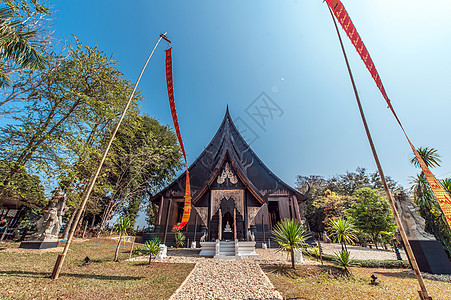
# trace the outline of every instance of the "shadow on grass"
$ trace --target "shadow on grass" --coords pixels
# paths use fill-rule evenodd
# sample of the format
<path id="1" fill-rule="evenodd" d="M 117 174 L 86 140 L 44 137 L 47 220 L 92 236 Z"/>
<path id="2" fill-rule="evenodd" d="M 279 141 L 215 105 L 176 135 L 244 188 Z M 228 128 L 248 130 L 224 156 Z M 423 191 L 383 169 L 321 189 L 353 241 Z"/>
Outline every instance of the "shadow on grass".
<path id="1" fill-rule="evenodd" d="M 175 248 L 172 248 L 168 249 L 168 256 L 181 257 L 199 257 L 200 249 L 196 249 L 178 248 L 180 249 Z"/>
<path id="2" fill-rule="evenodd" d="M 61 277 L 84 278 L 102 280 L 115 280 L 119 281 L 132 280 L 140 280 L 144 278 L 140 276 L 126 276 L 104 275 L 86 274 L 68 273 L 61 273 L 60 276 Z M 51 273 L 45 272 L 40 272 L 20 271 L 4 271 L 1 273 L 13 276 L 24 277 L 33 277 L 50 278 Z"/>
<path id="3" fill-rule="evenodd" d="M 409 272 L 404 271 L 394 272 L 390 272 L 376 271 L 373 273 L 380 275 L 382 275 L 388 277 L 392 277 L 405 279 L 406 278 L 416 278 L 415 275 Z"/>
<path id="4" fill-rule="evenodd" d="M 301 274 L 299 269 L 294 271 L 291 267 L 291 266 L 280 264 L 278 265 L 261 265 L 261 268 L 266 272 L 284 276 L 293 279 L 299 278 Z"/>
<path id="5" fill-rule="evenodd" d="M 270 273 L 287 277 L 292 279 L 323 276 L 338 277 L 348 277 L 343 274 L 343 270 L 335 266 L 329 265 L 303 265 L 299 266 L 294 270 L 288 265 L 278 264 L 280 265 L 260 265 L 263 271 Z"/>

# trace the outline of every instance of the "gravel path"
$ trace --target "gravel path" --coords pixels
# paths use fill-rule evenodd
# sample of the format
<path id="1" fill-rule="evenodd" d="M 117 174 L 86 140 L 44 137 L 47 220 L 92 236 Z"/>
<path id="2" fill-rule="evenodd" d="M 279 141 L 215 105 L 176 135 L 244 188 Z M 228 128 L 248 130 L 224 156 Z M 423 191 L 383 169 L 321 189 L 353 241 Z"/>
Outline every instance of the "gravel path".
<path id="1" fill-rule="evenodd" d="M 275 288 L 260 268 L 259 264 L 291 264 L 286 253 L 279 252 L 274 249 L 255 249 L 259 256 L 255 257 L 244 258 L 232 261 L 229 260 L 225 261 L 199 256 L 200 249 L 174 249 L 168 248 L 168 257 L 161 261 L 154 260 L 153 262 L 180 263 L 196 263 L 195 267 L 191 273 L 175 293 L 171 296 L 170 300 L 205 299 L 283 299 L 281 295 Z M 148 257 L 143 256 L 130 259 L 133 261 L 147 261 Z M 305 259 L 305 263 L 310 264 L 317 264 L 317 262 Z"/>
<path id="2" fill-rule="evenodd" d="M 281 295 L 274 287 L 256 262 L 251 260 L 243 259 L 232 261 L 225 261 L 212 259 L 208 259 L 203 261 L 198 262 L 192 272 L 184 283 L 175 294 L 171 296 L 170 300 L 203 299 L 283 299 Z"/>
<path id="3" fill-rule="evenodd" d="M 357 246 L 348 245 L 347 248 L 350 251 L 351 255 L 354 259 L 367 260 L 396 260 L 396 255 L 394 251 L 388 250 L 379 250 L 373 249 Z M 321 244 L 324 253 L 332 255 L 341 250 L 340 244 L 330 243 L 323 243 Z M 401 257 L 405 260 L 407 260 L 407 257 L 404 251 L 400 251 Z"/>

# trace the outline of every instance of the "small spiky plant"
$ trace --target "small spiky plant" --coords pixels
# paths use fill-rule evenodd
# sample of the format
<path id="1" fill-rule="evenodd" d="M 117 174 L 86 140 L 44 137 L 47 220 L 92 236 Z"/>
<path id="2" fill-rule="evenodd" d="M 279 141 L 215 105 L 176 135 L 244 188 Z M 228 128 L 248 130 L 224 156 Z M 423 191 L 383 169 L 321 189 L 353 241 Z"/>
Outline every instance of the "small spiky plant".
<path id="1" fill-rule="evenodd" d="M 286 219 L 276 224 L 275 229 L 273 232 L 274 238 L 279 244 L 279 248 L 280 250 L 289 252 L 291 254 L 292 268 L 295 269 L 294 250 L 302 248 L 307 246 L 305 242 L 309 235 L 302 224 L 298 223 L 297 220 Z"/>
<path id="2" fill-rule="evenodd" d="M 145 246 L 147 250 L 149 253 L 149 265 L 151 264 L 151 260 L 152 256 L 156 256 L 158 254 L 159 250 L 159 246 L 161 242 L 159 238 L 157 237 L 155 237 L 155 238 L 146 242 Z"/>
<path id="3" fill-rule="evenodd" d="M 350 267 L 358 265 L 350 256 L 350 252 L 343 250 L 339 251 L 341 252 L 335 253 L 334 262 L 337 265 L 342 268 L 343 272 L 346 276 L 351 276 Z"/>

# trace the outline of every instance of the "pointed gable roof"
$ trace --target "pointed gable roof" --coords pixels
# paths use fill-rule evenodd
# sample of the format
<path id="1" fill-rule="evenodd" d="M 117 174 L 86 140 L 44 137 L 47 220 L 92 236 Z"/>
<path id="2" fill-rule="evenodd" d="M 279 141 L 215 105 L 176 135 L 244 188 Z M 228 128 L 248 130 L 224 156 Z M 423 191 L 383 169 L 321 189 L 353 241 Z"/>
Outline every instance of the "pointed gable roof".
<path id="1" fill-rule="evenodd" d="M 307 198 L 281 180 L 269 170 L 252 150 L 241 135 L 235 125 L 231 117 L 227 106 L 224 118 L 218 130 L 213 138 L 204 150 L 189 168 L 192 197 L 193 204 L 205 193 L 218 175 L 226 161 L 230 162 L 233 169 L 241 181 L 250 192 L 262 203 L 266 202 L 269 195 L 275 193 L 285 190 L 296 197 L 298 201 L 303 201 Z M 186 171 L 177 179 L 153 197 L 152 201 L 157 199 L 160 195 L 167 197 L 173 194 L 183 195 L 184 191 L 186 176 Z"/>

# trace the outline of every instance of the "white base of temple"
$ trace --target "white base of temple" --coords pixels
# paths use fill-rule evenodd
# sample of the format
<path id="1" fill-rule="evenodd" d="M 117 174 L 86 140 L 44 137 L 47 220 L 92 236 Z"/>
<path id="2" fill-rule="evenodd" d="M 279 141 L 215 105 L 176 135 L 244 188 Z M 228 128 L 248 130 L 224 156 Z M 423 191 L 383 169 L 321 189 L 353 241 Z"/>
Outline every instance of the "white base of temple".
<path id="1" fill-rule="evenodd" d="M 242 257 L 255 257 L 259 255 L 255 251 L 255 241 L 248 242 L 230 241 L 221 241 L 217 240 L 216 242 L 201 242 L 201 251 L 199 255 L 204 256 L 212 256 L 218 259 L 238 259 Z"/>
<path id="2" fill-rule="evenodd" d="M 294 252 L 294 257 L 295 263 L 304 263 L 303 255 L 302 254 L 302 250 L 300 249 L 295 249 Z"/>
<path id="3" fill-rule="evenodd" d="M 163 260 L 166 256 L 167 258 L 167 246 L 163 245 L 165 244 L 160 244 L 159 247 L 159 251 L 156 256 L 157 261 L 158 260 Z"/>

